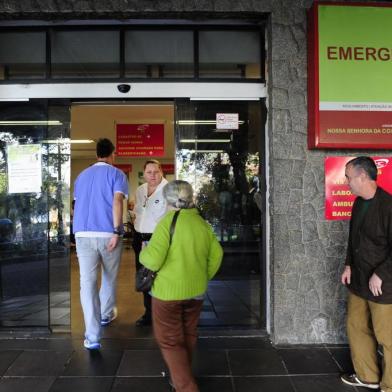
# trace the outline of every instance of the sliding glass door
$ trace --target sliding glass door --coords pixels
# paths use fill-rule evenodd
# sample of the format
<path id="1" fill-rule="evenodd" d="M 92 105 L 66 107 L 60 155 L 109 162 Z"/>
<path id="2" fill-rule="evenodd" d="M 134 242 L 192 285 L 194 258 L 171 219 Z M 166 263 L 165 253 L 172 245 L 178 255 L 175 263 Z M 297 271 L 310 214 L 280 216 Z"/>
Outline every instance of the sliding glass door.
<path id="1" fill-rule="evenodd" d="M 224 260 L 218 276 L 210 283 L 201 318 L 201 325 L 249 326 L 256 327 L 262 324 L 263 283 L 262 250 L 262 213 L 264 202 L 264 188 L 261 183 L 263 170 L 261 162 L 264 162 L 264 150 L 263 146 L 265 117 L 262 103 L 258 101 L 200 101 L 178 100 L 176 104 L 176 176 L 191 183 L 195 191 L 197 206 L 203 216 L 211 225 L 224 250 Z"/>
<path id="2" fill-rule="evenodd" d="M 47 100 L 33 100 L 28 102 L 4 102 L 0 104 L 0 276 L 0 326 L 4 328 L 27 327 L 55 328 L 56 326 L 67 329 L 70 323 L 69 306 L 69 225 L 70 221 L 69 200 L 70 158 L 69 129 L 69 111 L 67 106 L 54 104 Z"/>

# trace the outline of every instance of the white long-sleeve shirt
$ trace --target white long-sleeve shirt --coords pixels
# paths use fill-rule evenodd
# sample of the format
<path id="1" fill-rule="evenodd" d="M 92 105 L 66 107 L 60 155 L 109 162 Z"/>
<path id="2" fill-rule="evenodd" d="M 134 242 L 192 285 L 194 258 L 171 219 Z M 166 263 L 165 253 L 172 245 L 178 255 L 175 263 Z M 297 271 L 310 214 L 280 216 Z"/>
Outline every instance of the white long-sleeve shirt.
<path id="1" fill-rule="evenodd" d="M 163 188 L 168 182 L 166 179 L 162 178 L 161 182 L 152 194 L 148 198 L 147 194 L 148 184 L 146 183 L 138 187 L 136 191 L 136 201 L 134 211 L 136 218 L 134 224 L 135 230 L 140 233 L 152 233 L 160 219 L 165 215 L 167 208 L 167 204 L 163 196 Z"/>

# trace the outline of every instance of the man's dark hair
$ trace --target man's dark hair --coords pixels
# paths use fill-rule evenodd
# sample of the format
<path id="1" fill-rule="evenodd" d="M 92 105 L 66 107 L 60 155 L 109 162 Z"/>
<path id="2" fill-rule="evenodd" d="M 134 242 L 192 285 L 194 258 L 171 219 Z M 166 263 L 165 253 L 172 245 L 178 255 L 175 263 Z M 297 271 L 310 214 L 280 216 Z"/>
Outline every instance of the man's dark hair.
<path id="1" fill-rule="evenodd" d="M 98 158 L 106 158 L 108 157 L 114 152 L 115 148 L 113 144 L 109 139 L 105 138 L 102 138 L 98 140 L 96 147 L 96 153 Z"/>
<path id="2" fill-rule="evenodd" d="M 367 175 L 370 179 L 376 181 L 377 179 L 377 167 L 373 159 L 369 157 L 364 156 L 360 156 L 360 157 L 355 158 L 346 163 L 346 167 L 350 165 L 357 169 L 359 168 L 363 170 Z"/>

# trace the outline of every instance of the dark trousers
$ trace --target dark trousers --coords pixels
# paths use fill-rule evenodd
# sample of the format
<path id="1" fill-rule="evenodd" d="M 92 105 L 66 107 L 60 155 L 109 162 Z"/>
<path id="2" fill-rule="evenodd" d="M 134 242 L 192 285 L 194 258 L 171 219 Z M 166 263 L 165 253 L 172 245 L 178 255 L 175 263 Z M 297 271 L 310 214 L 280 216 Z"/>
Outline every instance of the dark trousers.
<path id="1" fill-rule="evenodd" d="M 164 359 L 169 369 L 172 381 L 176 392 L 200 392 L 192 373 L 192 354 L 197 341 L 197 326 L 203 302 L 202 300 L 163 301 L 153 297 L 152 301 L 154 334 Z"/>
<path id="2" fill-rule="evenodd" d="M 135 263 L 136 271 L 139 270 L 142 265 L 139 260 L 139 256 L 142 249 L 142 243 L 143 241 L 147 241 L 151 238 L 151 234 L 142 234 L 138 232 L 135 232 L 134 235 L 132 245 L 133 248 L 135 253 Z M 145 311 L 145 315 L 147 318 L 151 318 L 151 296 L 147 293 L 143 292 L 143 296 Z"/>

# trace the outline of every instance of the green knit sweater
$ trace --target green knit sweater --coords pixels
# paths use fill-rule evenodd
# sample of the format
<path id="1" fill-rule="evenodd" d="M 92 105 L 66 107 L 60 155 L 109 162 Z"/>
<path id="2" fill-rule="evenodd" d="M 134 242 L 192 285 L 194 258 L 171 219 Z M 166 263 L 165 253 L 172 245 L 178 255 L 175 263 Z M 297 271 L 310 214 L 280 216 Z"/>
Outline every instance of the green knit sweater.
<path id="1" fill-rule="evenodd" d="M 178 216 L 171 245 L 169 248 L 170 227 L 175 211 L 168 212 L 158 224 L 149 243 L 140 254 L 140 262 L 148 268 L 154 271 L 159 271 L 152 287 L 152 296 L 162 300 L 180 300 L 189 299 L 204 294 L 207 289 L 207 282 L 218 272 L 223 256 L 223 251 L 210 226 L 199 214 L 197 209 L 182 209 Z"/>

